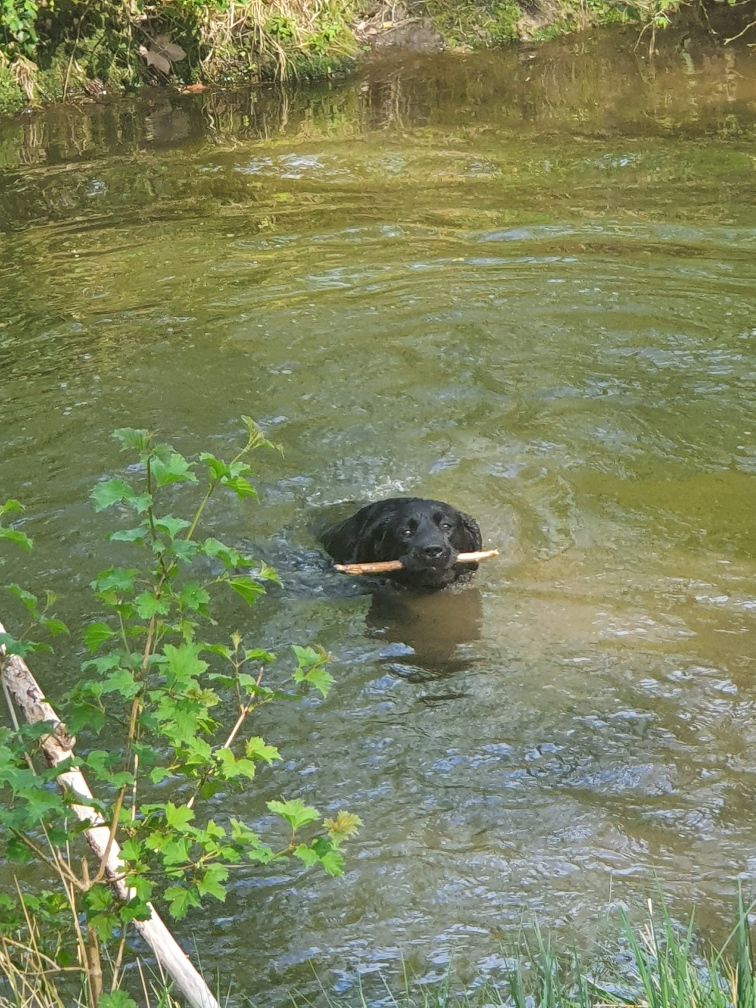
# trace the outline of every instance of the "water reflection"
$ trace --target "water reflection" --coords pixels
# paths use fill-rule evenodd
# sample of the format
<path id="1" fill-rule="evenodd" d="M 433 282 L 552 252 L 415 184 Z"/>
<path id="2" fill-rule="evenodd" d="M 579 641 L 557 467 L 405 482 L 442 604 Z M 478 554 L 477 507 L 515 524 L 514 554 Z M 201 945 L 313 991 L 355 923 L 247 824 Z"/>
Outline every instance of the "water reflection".
<path id="1" fill-rule="evenodd" d="M 472 644 L 480 639 L 483 611 L 480 591 L 475 587 L 467 585 L 458 589 L 449 589 L 437 593 L 421 595 L 386 590 L 375 592 L 365 621 L 372 634 L 390 646 L 382 649 L 381 657 L 395 674 L 411 682 L 426 682 L 464 672 L 471 667 L 475 656 Z"/>

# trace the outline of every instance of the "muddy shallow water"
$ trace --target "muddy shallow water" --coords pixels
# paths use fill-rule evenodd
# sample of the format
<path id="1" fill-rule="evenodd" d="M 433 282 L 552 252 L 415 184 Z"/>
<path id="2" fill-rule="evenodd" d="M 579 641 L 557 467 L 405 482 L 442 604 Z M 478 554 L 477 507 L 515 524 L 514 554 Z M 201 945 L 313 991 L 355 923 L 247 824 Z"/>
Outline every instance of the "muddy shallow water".
<path id="1" fill-rule="evenodd" d="M 196 98 L 155 94 L 137 102 L 61 110 L 0 125 L 0 390 L 3 420 L 1 495 L 24 499 L 37 550 L 12 579 L 58 589 L 70 619 L 92 611 L 85 584 L 112 556 L 85 498 L 96 479 L 123 464 L 108 431 L 124 425 L 158 428 L 181 448 L 231 454 L 244 412 L 257 417 L 286 453 L 257 460 L 258 505 L 218 502 L 211 520 L 224 535 L 279 566 L 285 582 L 251 616 L 229 609 L 228 620 L 262 645 L 318 641 L 332 652 L 337 685 L 328 698 L 266 716 L 261 726 L 285 753 L 285 767 L 230 805 L 235 815 L 257 823 L 269 797 L 298 795 L 327 811 L 347 806 L 366 822 L 340 881 L 294 870 L 238 876 L 226 903 L 181 926 L 183 936 L 197 935 L 205 968 L 222 970 L 259 1004 L 279 1004 L 286 989 L 351 993 L 406 964 L 423 978 L 441 975 L 451 960 L 463 983 L 502 971 L 502 950 L 530 920 L 589 945 L 604 932 L 610 906 L 639 907 L 658 884 L 681 917 L 697 904 L 703 929 L 721 934 L 739 881 L 751 892 L 756 878 L 756 684 L 754 680 L 754 249 L 755 75 L 746 51 L 670 36 L 654 63 L 608 35 L 530 50 L 381 61 L 349 80 L 318 87 Z M 443 498 L 474 514 L 502 557 L 483 566 L 469 589 L 420 599 L 375 599 L 322 567 L 311 528 L 327 510 L 399 492 Z M 67 679 L 65 669 L 48 662 L 39 671 L 51 694 Z"/>

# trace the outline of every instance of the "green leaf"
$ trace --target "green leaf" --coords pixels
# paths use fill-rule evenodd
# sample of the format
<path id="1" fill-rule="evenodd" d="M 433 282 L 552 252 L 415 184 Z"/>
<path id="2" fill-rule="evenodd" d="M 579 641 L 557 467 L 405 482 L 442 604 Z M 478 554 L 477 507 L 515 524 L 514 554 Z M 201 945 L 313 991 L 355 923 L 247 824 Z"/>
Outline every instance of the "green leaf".
<path id="1" fill-rule="evenodd" d="M 252 562 L 243 556 L 239 551 L 227 546 L 218 540 L 212 537 L 208 537 L 204 541 L 201 547 L 202 552 L 211 559 L 218 559 L 227 570 L 231 569 L 251 566 Z"/>
<path id="2" fill-rule="evenodd" d="M 139 572 L 135 569 L 110 568 L 99 575 L 90 585 L 94 591 L 100 593 L 112 590 L 121 595 L 133 591 L 135 579 Z"/>
<path id="3" fill-rule="evenodd" d="M 240 820 L 232 818 L 230 822 L 231 828 L 231 834 L 236 843 L 242 847 L 248 860 L 256 863 L 267 864 L 274 859 L 274 853 L 272 849 L 261 841 L 257 833 L 251 830 Z"/>
<path id="4" fill-rule="evenodd" d="M 15 499 L 9 499 L 0 505 L 0 517 L 6 514 L 20 513 L 25 509 L 23 504 L 19 501 Z"/>
<path id="5" fill-rule="evenodd" d="M 248 605 L 252 605 L 260 595 L 265 594 L 265 588 L 250 578 L 245 577 L 229 578 L 227 582 L 230 588 L 239 595 Z"/>
<path id="6" fill-rule="evenodd" d="M 90 652 L 93 653 L 99 649 L 104 642 L 114 637 L 115 633 L 105 624 L 100 622 L 88 625 L 84 633 L 84 642 Z"/>
<path id="7" fill-rule="evenodd" d="M 116 541 L 131 543 L 141 543 L 145 541 L 149 528 L 147 522 L 144 522 L 138 526 L 130 529 L 117 531 L 110 534 L 109 541 Z"/>
<path id="8" fill-rule="evenodd" d="M 114 478 L 98 483 L 92 490 L 90 495 L 97 513 L 115 504 L 124 502 L 128 497 L 133 496 L 133 491 L 129 484 L 119 478 Z"/>
<path id="9" fill-rule="evenodd" d="M 112 437 L 120 442 L 123 449 L 141 453 L 145 451 L 149 448 L 151 440 L 151 434 L 145 429 L 120 428 L 113 431 Z"/>
<path id="10" fill-rule="evenodd" d="M 214 481 L 219 481 L 222 477 L 230 475 L 230 471 L 228 465 L 223 461 L 210 453 L 202 452 L 199 456 L 199 460 L 207 466 L 211 480 Z"/>
<path id="11" fill-rule="evenodd" d="M 245 753 L 248 758 L 263 761 L 269 764 L 276 760 L 281 759 L 280 753 L 276 747 L 265 743 L 264 739 L 260 737 L 253 737 L 248 739 L 245 745 Z"/>
<path id="12" fill-rule="evenodd" d="M 100 995 L 98 1003 L 100 1008 L 137 1008 L 136 1002 L 124 992 L 121 989 Z"/>
<path id="13" fill-rule="evenodd" d="M 210 601 L 210 596 L 206 589 L 196 582 L 187 582 L 182 587 L 178 595 L 179 601 L 182 607 L 194 612 L 198 612 L 205 611 L 207 606 Z"/>
<path id="14" fill-rule="evenodd" d="M 139 594 L 134 601 L 137 613 L 141 619 L 148 620 L 157 615 L 166 615 L 169 610 L 168 604 L 163 599 L 157 598 L 149 592 L 146 591 Z"/>
<path id="15" fill-rule="evenodd" d="M 196 482 L 197 478 L 192 471 L 190 462 L 180 454 L 172 450 L 168 449 L 152 455 L 149 461 L 150 468 L 157 487 L 163 487 L 177 483 Z"/>
<path id="16" fill-rule="evenodd" d="M 139 693 L 141 685 L 134 677 L 133 672 L 126 668 L 118 668 L 108 675 L 101 685 L 103 694 L 113 693 L 117 693 L 126 699 L 131 699 Z"/>
<path id="17" fill-rule="evenodd" d="M 265 664 L 270 664 L 276 661 L 276 656 L 274 653 L 261 649 L 249 649 L 244 652 L 245 661 L 259 662 Z"/>
<path id="18" fill-rule="evenodd" d="M 171 515 L 167 515 L 159 518 L 156 518 L 154 524 L 157 531 L 165 533 L 171 539 L 175 539 L 179 533 L 189 528 L 191 523 L 188 521 Z"/>
<path id="19" fill-rule="evenodd" d="M 247 479 L 241 476 L 233 478 L 224 478 L 220 480 L 221 484 L 233 492 L 239 499 L 254 498 L 258 497 L 257 492 Z"/>
<path id="20" fill-rule="evenodd" d="M 327 696 L 334 681 L 333 676 L 325 669 L 325 664 L 329 659 L 327 654 L 319 649 L 301 647 L 296 645 L 291 646 L 297 660 L 297 667 L 294 672 L 294 681 L 300 684 L 306 683 L 312 686 L 323 696 Z"/>
<path id="21" fill-rule="evenodd" d="M 319 820 L 320 816 L 317 810 L 311 806 L 307 806 L 299 799 L 285 801 L 272 800 L 267 803 L 268 809 L 289 823 L 294 832 L 303 826 Z"/>
<path id="22" fill-rule="evenodd" d="M 191 683 L 207 669 L 207 663 L 198 658 L 201 651 L 201 646 L 190 643 L 186 643 L 177 647 L 169 644 L 164 647 L 163 654 L 166 660 L 164 668 L 168 686 L 172 687 L 181 684 Z"/>
<path id="23" fill-rule="evenodd" d="M 169 912 L 175 919 L 179 919 L 183 918 L 191 907 L 197 907 L 201 905 L 199 898 L 194 891 L 176 886 L 166 888 L 165 897 L 169 902 Z"/>
<path id="24" fill-rule="evenodd" d="M 16 530 L 4 528 L 0 528 L 0 540 L 4 540 L 9 541 L 28 551 L 32 550 L 33 544 L 31 539 L 24 533 Z"/>
<path id="25" fill-rule="evenodd" d="M 10 584 L 6 586 L 6 592 L 21 603 L 28 612 L 36 619 L 39 615 L 39 606 L 37 597 L 33 594 L 16 584 Z"/>
<path id="26" fill-rule="evenodd" d="M 268 581 L 272 582 L 280 586 L 282 583 L 276 570 L 272 567 L 262 562 L 254 575 L 256 579 Z"/>
<path id="27" fill-rule="evenodd" d="M 329 839 L 325 837 L 318 837 L 308 845 L 299 845 L 292 853 L 309 867 L 318 864 L 330 875 L 334 877 L 343 875 L 343 857 L 339 850 L 335 848 Z"/>
<path id="28" fill-rule="evenodd" d="M 250 780 L 254 778 L 256 770 L 254 762 L 248 759 L 237 759 L 231 750 L 225 747 L 221 747 L 215 751 L 215 757 L 218 764 L 220 772 L 224 780 L 232 780 L 239 777 L 245 777 Z"/>
<path id="29" fill-rule="evenodd" d="M 196 880 L 197 889 L 201 896 L 208 895 L 212 896 L 220 901 L 224 901 L 226 896 L 226 888 L 222 883 L 228 879 L 229 875 L 229 871 L 225 866 L 218 864 L 212 864 L 208 868 L 204 875 Z"/>
<path id="30" fill-rule="evenodd" d="M 171 829 L 183 832 L 194 818 L 194 810 L 185 806 L 176 806 L 171 802 L 167 802 L 165 806 L 165 811 L 166 823 Z"/>
<path id="31" fill-rule="evenodd" d="M 40 626 L 48 633 L 52 636 L 57 636 L 70 633 L 69 629 L 64 622 L 56 618 L 52 618 L 42 617 L 40 620 Z"/>

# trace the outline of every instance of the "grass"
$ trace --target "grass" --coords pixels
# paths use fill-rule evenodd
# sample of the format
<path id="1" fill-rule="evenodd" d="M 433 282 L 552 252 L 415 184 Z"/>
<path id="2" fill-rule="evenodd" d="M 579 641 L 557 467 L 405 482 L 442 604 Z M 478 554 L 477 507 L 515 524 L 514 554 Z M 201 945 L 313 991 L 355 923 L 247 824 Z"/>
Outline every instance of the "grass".
<path id="1" fill-rule="evenodd" d="M 618 944 L 624 949 L 623 961 L 596 969 L 586 968 L 575 951 L 559 952 L 536 926 L 531 939 L 523 942 L 507 960 L 512 966 L 506 980 L 478 987 L 473 994 L 455 994 L 453 976 L 436 986 L 415 988 L 407 978 L 398 993 L 387 984 L 378 995 L 361 989 L 346 998 L 335 998 L 323 989 L 316 1003 L 334 1008 L 366 1008 L 375 1003 L 396 1008 L 607 1008 L 626 1004 L 638 1008 L 756 1008 L 756 978 L 749 931 L 748 912 L 741 901 L 732 933 L 719 949 L 704 949 L 696 938 L 692 918 L 686 929 L 675 924 L 665 909 L 656 914 L 650 904 L 645 921 L 636 927 L 623 917 Z M 293 997 L 296 1008 L 315 1003 Z"/>
<path id="2" fill-rule="evenodd" d="M 501 982 L 482 985 L 472 994 L 456 994 L 453 974 L 436 986 L 415 986 L 406 976 L 399 991 L 387 984 L 377 993 L 359 987 L 346 998 L 333 997 L 324 987 L 315 1002 L 292 995 L 290 1002 L 295 1008 L 317 1005 L 332 1008 L 365 1008 L 375 1003 L 396 1008 L 607 1008 L 624 1004 L 642 1008 L 756 1008 L 756 978 L 749 925 L 749 911 L 740 900 L 733 929 L 721 948 L 705 948 L 696 937 L 692 916 L 686 928 L 675 923 L 665 908 L 656 913 L 650 903 L 644 921 L 634 926 L 625 916 L 621 919 L 617 945 L 624 953 L 613 965 L 587 968 L 575 951 L 559 951 L 538 928 L 507 958 L 509 973 Z M 0 936 L 0 1008 L 94 1008 L 78 964 L 60 965 L 51 952 L 49 938 L 42 942 L 32 919 L 28 918 L 23 933 Z M 150 976 L 142 965 L 131 978 L 132 996 L 146 1008 L 179 1008 L 163 978 Z"/>

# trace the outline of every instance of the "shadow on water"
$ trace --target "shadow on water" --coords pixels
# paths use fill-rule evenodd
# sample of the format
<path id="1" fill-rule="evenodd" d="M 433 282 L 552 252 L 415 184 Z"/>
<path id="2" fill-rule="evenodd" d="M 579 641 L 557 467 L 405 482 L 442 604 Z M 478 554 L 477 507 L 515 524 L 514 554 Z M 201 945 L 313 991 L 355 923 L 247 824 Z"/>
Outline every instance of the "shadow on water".
<path id="1" fill-rule="evenodd" d="M 369 630 L 382 644 L 380 657 L 393 674 L 412 683 L 418 683 L 447 678 L 470 669 L 475 661 L 475 652 L 470 646 L 480 639 L 483 614 L 481 594 L 475 586 L 465 586 L 422 596 L 387 590 L 375 591 L 365 620 Z M 442 696 L 450 698 L 455 695 L 451 692 Z M 456 686 L 462 688 L 462 680 Z"/>

